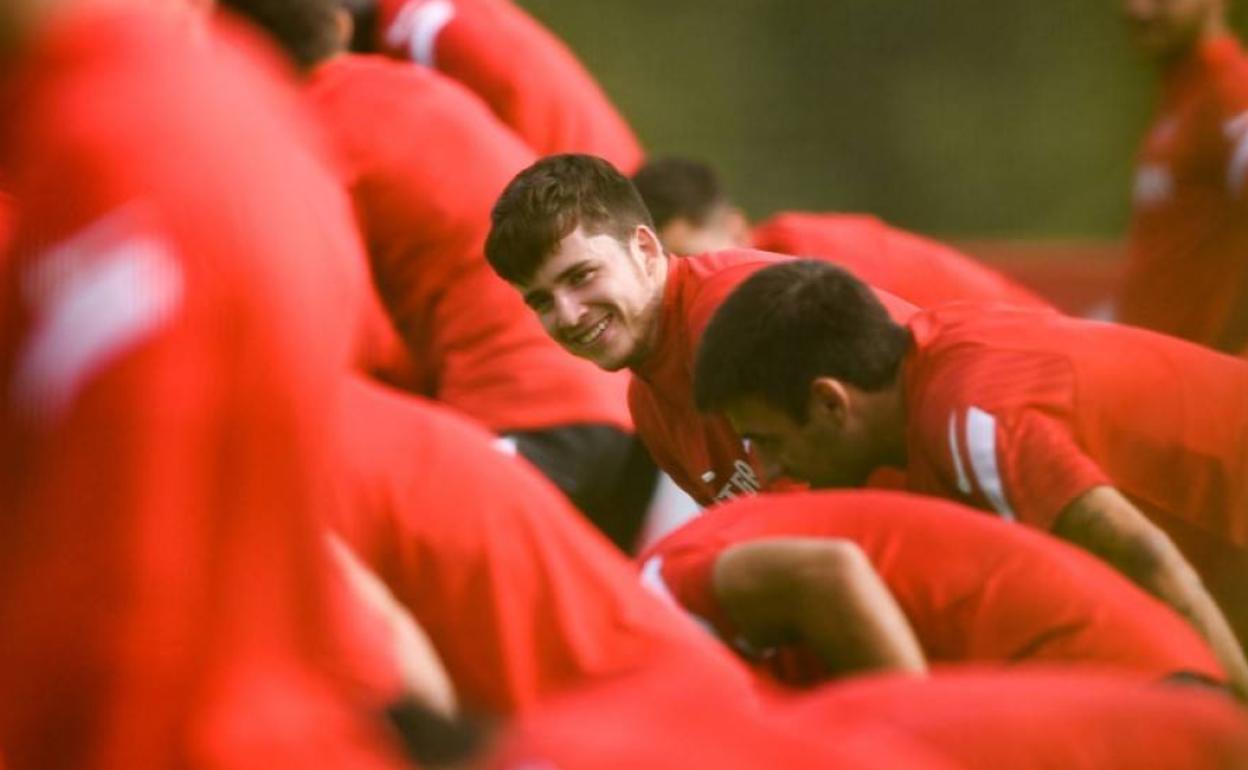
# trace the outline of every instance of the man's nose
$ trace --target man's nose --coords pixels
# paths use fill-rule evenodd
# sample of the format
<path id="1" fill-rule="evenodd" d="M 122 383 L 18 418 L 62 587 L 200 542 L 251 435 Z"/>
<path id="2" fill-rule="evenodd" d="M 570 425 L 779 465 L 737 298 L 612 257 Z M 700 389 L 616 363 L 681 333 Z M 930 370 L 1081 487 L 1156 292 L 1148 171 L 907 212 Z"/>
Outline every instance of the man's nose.
<path id="1" fill-rule="evenodd" d="M 573 328 L 578 324 L 583 313 L 583 306 L 576 298 L 565 294 L 556 294 L 553 299 L 553 311 L 556 324 L 559 329 L 566 330 Z"/>

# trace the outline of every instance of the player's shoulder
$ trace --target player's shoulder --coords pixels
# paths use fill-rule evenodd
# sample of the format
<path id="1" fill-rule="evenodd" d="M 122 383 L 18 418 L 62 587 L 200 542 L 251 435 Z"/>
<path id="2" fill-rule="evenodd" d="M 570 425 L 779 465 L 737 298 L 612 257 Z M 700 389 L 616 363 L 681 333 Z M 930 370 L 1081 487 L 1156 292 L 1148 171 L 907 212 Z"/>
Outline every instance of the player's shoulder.
<path id="1" fill-rule="evenodd" d="M 793 259 L 786 255 L 751 249 L 729 249 L 686 257 L 673 257 L 675 264 L 668 279 L 678 282 L 675 291 L 669 293 L 681 307 L 691 330 L 693 339 L 699 337 L 715 310 L 737 287 L 757 271 Z"/>

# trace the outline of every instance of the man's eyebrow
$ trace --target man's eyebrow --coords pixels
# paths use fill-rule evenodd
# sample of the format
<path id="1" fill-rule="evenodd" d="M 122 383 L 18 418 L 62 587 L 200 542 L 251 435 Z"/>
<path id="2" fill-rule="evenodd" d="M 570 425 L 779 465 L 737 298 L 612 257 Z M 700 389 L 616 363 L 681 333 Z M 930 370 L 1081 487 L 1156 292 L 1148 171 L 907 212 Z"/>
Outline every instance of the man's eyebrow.
<path id="1" fill-rule="evenodd" d="M 588 264 L 589 260 L 581 260 L 564 269 L 561 273 L 558 274 L 554 280 L 557 283 L 561 282 L 566 279 L 572 274 L 584 268 Z"/>

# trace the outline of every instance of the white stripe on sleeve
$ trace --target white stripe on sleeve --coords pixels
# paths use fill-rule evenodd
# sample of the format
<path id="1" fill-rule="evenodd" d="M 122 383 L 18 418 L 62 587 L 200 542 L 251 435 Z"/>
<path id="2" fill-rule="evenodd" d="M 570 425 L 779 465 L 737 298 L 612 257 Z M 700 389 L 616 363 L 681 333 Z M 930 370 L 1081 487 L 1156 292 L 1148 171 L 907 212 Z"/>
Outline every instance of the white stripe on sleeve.
<path id="1" fill-rule="evenodd" d="M 948 438 L 949 446 L 957 479 L 957 489 L 968 496 L 972 491 L 972 486 L 966 474 L 958 441 L 957 424 L 957 412 L 950 412 L 948 424 Z"/>
<path id="2" fill-rule="evenodd" d="M 412 61 L 431 68 L 435 66 L 437 38 L 444 28 L 455 17 L 455 8 L 450 0 L 431 0 L 427 2 L 414 2 L 407 5 L 400 13 L 386 35 L 388 43 L 395 46 L 406 46 Z"/>
<path id="3" fill-rule="evenodd" d="M 1005 519 L 1014 520 L 1015 515 L 1006 498 L 1003 481 L 999 469 L 996 452 L 996 419 L 990 414 L 976 407 L 972 407 L 967 411 L 966 430 L 967 447 L 976 482 L 993 508 Z"/>

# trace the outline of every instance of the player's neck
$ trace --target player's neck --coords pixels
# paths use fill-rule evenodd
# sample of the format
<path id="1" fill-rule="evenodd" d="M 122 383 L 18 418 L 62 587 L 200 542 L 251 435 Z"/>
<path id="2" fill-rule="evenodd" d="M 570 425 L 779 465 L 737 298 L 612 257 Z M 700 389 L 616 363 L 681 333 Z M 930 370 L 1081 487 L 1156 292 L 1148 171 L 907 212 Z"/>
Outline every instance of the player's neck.
<path id="1" fill-rule="evenodd" d="M 878 439 L 876 450 L 879 465 L 901 469 L 905 469 L 908 459 L 906 447 L 907 419 L 904 388 L 904 380 L 899 374 L 890 386 L 872 395 L 872 419 L 874 426 L 874 432 Z"/>
<path id="2" fill-rule="evenodd" d="M 662 348 L 663 335 L 668 333 L 664 323 L 664 301 L 672 257 L 664 251 L 655 266 L 655 273 L 650 277 L 651 285 L 651 298 L 646 311 L 648 332 L 641 353 L 634 360 L 629 362 L 628 367 L 631 371 L 641 374 L 652 364 L 656 352 Z"/>

